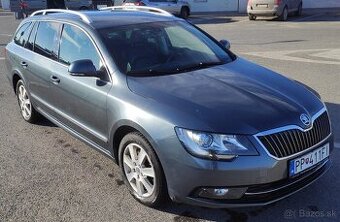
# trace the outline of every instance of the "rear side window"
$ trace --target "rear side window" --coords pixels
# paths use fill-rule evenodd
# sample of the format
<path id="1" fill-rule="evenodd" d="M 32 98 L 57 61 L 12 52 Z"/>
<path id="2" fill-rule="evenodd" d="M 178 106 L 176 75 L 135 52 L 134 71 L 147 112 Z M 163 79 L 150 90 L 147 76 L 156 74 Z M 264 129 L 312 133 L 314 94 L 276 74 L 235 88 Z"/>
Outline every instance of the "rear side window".
<path id="1" fill-rule="evenodd" d="M 32 24 L 32 23 L 29 22 L 24 24 L 20 27 L 15 35 L 14 40 L 15 43 L 21 46 L 25 46 L 26 42 L 27 42 L 30 32 Z"/>
<path id="2" fill-rule="evenodd" d="M 39 22 L 39 26 L 37 32 L 35 40 L 34 49 L 34 51 L 46 57 L 53 59 L 57 59 L 57 51 L 58 53 L 57 45 L 59 33 L 60 24 L 55 22 Z"/>
<path id="3" fill-rule="evenodd" d="M 98 71 L 102 68 L 102 65 L 100 57 L 95 47 L 92 42 L 89 38 L 83 31 L 78 28 L 74 26 L 65 24 L 62 33 L 60 42 L 59 61 L 67 65 L 68 65 L 74 61 L 78 60 L 87 59 L 91 60 Z"/>

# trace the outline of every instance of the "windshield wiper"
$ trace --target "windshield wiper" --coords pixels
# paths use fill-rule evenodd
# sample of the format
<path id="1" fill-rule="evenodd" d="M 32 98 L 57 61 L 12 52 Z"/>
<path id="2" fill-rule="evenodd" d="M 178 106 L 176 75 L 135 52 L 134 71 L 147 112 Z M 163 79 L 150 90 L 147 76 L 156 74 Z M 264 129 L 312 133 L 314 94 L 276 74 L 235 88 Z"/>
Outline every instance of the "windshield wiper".
<path id="1" fill-rule="evenodd" d="M 180 72 L 184 72 L 196 70 L 201 69 L 207 68 L 219 65 L 222 65 L 226 63 L 220 61 L 218 62 L 201 62 L 197 64 L 192 64 L 190 65 L 177 68 L 178 71 Z"/>
<path id="2" fill-rule="evenodd" d="M 149 76 L 160 75 L 164 75 L 174 73 L 172 72 L 160 70 L 148 69 L 144 69 L 146 70 L 137 70 L 129 71 L 128 70 L 127 75 L 136 76 Z"/>
<path id="3" fill-rule="evenodd" d="M 133 76 L 149 76 L 162 75 L 166 75 L 180 73 L 207 68 L 219 65 L 222 65 L 226 63 L 222 62 L 218 61 L 220 62 L 203 62 L 196 64 L 198 63 L 175 68 L 173 69 L 163 69 L 165 70 L 157 69 L 151 69 L 153 68 L 142 70 L 136 70 L 128 71 L 127 74 Z"/>

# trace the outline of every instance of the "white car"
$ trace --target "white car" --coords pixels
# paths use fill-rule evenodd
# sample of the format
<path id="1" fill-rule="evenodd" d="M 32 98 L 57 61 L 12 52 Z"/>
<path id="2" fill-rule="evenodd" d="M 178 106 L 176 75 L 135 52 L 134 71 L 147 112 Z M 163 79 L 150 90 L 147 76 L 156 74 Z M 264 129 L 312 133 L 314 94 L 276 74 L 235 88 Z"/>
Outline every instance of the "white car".
<path id="1" fill-rule="evenodd" d="M 145 6 L 159 8 L 186 19 L 190 16 L 190 6 L 188 2 L 177 0 L 124 0 L 123 2 L 123 6 Z"/>

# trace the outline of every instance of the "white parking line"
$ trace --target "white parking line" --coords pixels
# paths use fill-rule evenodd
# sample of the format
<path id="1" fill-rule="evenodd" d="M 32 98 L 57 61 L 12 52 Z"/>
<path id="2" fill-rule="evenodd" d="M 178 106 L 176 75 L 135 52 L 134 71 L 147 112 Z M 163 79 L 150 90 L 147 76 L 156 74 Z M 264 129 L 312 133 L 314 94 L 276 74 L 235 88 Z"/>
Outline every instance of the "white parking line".
<path id="1" fill-rule="evenodd" d="M 303 50 L 289 50 L 279 51 L 251 52 L 243 53 L 245 54 L 259 57 L 273 59 L 290 61 L 301 62 L 314 63 L 333 65 L 340 65 L 340 61 L 320 60 L 311 58 L 307 58 L 299 57 L 294 54 L 299 53 L 303 53 L 306 55 L 313 55 L 320 56 L 320 55 L 325 58 L 340 59 L 336 54 L 340 54 L 340 53 L 336 51 L 340 51 L 340 49 L 307 49 Z"/>
<path id="2" fill-rule="evenodd" d="M 0 60 L 5 60 L 5 58 L 4 57 L 0 57 Z"/>
<path id="3" fill-rule="evenodd" d="M 0 32 L 0 36 L 7 36 L 11 37 L 13 35 L 9 34 L 1 34 Z"/>
<path id="4" fill-rule="evenodd" d="M 319 13 L 317 14 L 316 14 L 304 17 L 297 19 L 292 20 L 293 22 L 306 21 L 307 21 L 312 18 L 321 16 L 325 13 Z"/>
<path id="5" fill-rule="evenodd" d="M 334 143 L 334 147 L 340 149 L 340 143 Z"/>

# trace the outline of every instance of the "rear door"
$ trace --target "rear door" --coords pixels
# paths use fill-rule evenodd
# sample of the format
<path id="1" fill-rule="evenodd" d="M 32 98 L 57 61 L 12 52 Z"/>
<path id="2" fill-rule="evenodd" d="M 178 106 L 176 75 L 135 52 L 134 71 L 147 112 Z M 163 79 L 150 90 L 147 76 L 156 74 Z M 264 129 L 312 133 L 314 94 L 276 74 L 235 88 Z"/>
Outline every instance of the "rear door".
<path id="1" fill-rule="evenodd" d="M 107 110 L 106 102 L 108 93 L 112 85 L 108 73 L 98 49 L 89 36 L 85 31 L 74 25 L 64 24 L 60 39 L 59 54 L 59 61 L 51 77 L 55 81 L 51 90 L 53 100 L 56 106 L 58 118 L 66 125 L 84 137 L 94 142 L 102 147 L 106 147 L 106 143 L 108 139 Z M 87 77 L 71 76 L 68 71 L 69 65 L 75 60 L 90 59 L 97 69 L 98 77 Z"/>
<path id="2" fill-rule="evenodd" d="M 28 68 L 27 65 L 27 59 L 25 58 L 29 57 L 30 52 L 24 48 L 27 43 L 33 24 L 32 22 L 26 22 L 20 26 L 15 35 L 13 41 L 14 43 L 12 48 L 8 52 L 8 58 L 14 70 L 18 70 L 15 72 L 19 72 L 24 80 L 26 85 L 29 89 L 29 79 L 27 75 Z"/>
<path id="3" fill-rule="evenodd" d="M 57 45 L 60 29 L 60 24 L 55 22 L 49 22 L 42 21 L 36 22 L 35 26 L 34 26 L 26 46 L 28 52 L 25 56 L 24 64 L 22 64 L 26 66 L 26 73 L 27 81 L 29 84 L 29 90 L 33 101 L 37 106 L 38 110 L 41 110 L 51 115 L 54 109 L 54 102 L 51 98 L 51 82 L 50 77 L 55 69 L 56 62 L 57 56 Z"/>

